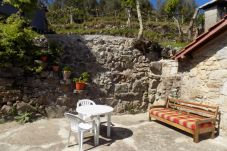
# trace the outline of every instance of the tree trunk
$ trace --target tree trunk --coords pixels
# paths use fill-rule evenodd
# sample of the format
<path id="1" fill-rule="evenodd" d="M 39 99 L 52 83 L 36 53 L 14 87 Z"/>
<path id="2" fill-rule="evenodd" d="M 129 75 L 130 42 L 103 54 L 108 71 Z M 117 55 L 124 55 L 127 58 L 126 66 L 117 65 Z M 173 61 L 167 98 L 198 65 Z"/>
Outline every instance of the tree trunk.
<path id="1" fill-rule="evenodd" d="M 74 14 L 70 13 L 70 24 L 73 24 L 73 15 Z"/>
<path id="2" fill-rule="evenodd" d="M 114 24 L 116 27 L 117 23 L 117 11 L 115 9 L 114 14 L 115 21 Z"/>
<path id="3" fill-rule="evenodd" d="M 196 28 L 195 34 L 193 38 L 194 39 L 196 39 L 199 35 L 199 30 L 200 29 Z"/>
<path id="4" fill-rule="evenodd" d="M 140 27 L 137 39 L 141 39 L 143 35 L 143 25 L 141 12 L 140 8 L 140 4 L 139 0 L 136 0 L 136 6 L 138 18 Z"/>
<path id="5" fill-rule="evenodd" d="M 188 32 L 187 30 L 188 36 L 188 40 L 191 40 L 192 39 L 192 35 L 194 22 L 198 14 L 199 10 L 198 8 L 197 8 L 194 13 L 189 25 Z"/>
<path id="6" fill-rule="evenodd" d="M 127 7 L 129 8 L 126 8 L 128 19 L 127 20 L 127 24 L 126 22 L 127 27 L 131 27 L 131 8 Z"/>
<path id="7" fill-rule="evenodd" d="M 173 17 L 175 23 L 176 23 L 178 30 L 180 39 L 182 39 L 183 32 L 182 31 L 179 21 L 176 17 Z"/>
<path id="8" fill-rule="evenodd" d="M 61 3 L 61 9 L 65 8 L 64 7 L 64 0 L 62 0 Z"/>
<path id="9" fill-rule="evenodd" d="M 181 23 L 184 24 L 184 15 L 181 15 Z"/>
<path id="10" fill-rule="evenodd" d="M 149 18 L 151 18 L 150 14 L 150 10 L 148 13 L 148 23 L 152 22 L 151 21 L 151 19 Z"/>

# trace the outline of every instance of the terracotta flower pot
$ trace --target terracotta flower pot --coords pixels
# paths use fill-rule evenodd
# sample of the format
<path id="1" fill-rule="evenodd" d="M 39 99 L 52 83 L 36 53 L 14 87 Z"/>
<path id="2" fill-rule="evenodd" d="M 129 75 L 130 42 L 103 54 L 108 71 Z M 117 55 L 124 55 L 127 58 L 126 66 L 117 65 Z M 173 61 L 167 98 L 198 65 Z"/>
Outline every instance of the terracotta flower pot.
<path id="1" fill-rule="evenodd" d="M 46 62 L 48 58 L 47 56 L 41 56 L 40 59 L 44 62 Z"/>
<path id="2" fill-rule="evenodd" d="M 63 71 L 63 78 L 66 82 L 70 77 L 71 73 L 71 71 Z"/>
<path id="3" fill-rule="evenodd" d="M 54 72 L 58 72 L 59 70 L 59 66 L 57 65 L 53 65 L 52 68 Z"/>
<path id="4" fill-rule="evenodd" d="M 84 90 L 86 87 L 86 83 L 78 82 L 76 82 L 76 90 Z"/>

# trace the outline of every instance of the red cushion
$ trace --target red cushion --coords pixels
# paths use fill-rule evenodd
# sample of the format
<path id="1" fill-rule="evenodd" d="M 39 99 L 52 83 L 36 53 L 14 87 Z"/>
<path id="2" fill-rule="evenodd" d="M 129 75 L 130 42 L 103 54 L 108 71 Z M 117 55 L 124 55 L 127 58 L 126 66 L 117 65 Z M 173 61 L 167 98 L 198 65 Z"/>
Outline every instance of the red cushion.
<path id="1" fill-rule="evenodd" d="M 188 128 L 194 130 L 196 126 L 195 125 L 197 124 L 195 124 L 197 120 L 202 119 L 202 117 L 200 117 L 193 115 L 189 115 L 183 112 L 181 112 L 174 110 L 166 108 L 155 108 L 150 110 L 150 114 L 154 115 L 161 118 L 168 120 Z M 203 123 L 205 124 L 201 124 L 200 127 L 203 128 L 211 127 L 212 125 L 212 123 Z"/>

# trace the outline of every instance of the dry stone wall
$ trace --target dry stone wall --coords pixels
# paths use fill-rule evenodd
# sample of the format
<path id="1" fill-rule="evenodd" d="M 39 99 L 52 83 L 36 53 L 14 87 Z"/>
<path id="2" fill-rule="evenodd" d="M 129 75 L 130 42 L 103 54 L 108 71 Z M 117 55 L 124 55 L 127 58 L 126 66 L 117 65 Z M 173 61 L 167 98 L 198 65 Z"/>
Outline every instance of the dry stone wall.
<path id="1" fill-rule="evenodd" d="M 74 93 L 74 83 L 66 85 L 62 80 L 62 72 L 56 73 L 47 68 L 38 75 L 24 77 L 22 69 L 0 70 L 0 113 L 3 118 L 13 114 L 23 112 L 33 112 L 37 116 L 47 115 L 49 117 L 61 117 L 65 111 L 75 111 L 77 100 L 85 98 L 91 99 L 100 104 L 107 104 L 113 106 L 115 113 L 134 113 L 146 111 L 149 104 L 165 99 L 166 95 L 171 93 L 172 89 L 178 93 L 179 86 L 175 84 L 176 79 L 175 75 L 177 64 L 173 61 L 160 61 L 160 53 L 156 50 L 151 50 L 145 54 L 132 46 L 133 39 L 129 38 L 98 35 L 87 35 L 83 36 L 71 35 L 45 35 L 45 38 L 36 40 L 41 45 L 46 45 L 47 41 L 55 42 L 62 46 L 64 53 L 61 57 L 61 66 L 63 67 L 67 65 L 73 68 L 71 79 L 78 76 L 83 72 L 89 72 L 91 78 L 86 90 Z"/>
<path id="2" fill-rule="evenodd" d="M 223 129 L 227 129 L 227 72 L 227 32 L 221 34 L 218 38 L 214 39 L 203 47 L 199 49 L 190 56 L 192 57 L 179 63 L 180 67 L 179 69 L 181 74 L 182 79 L 181 86 L 181 97 L 185 99 L 196 101 L 204 103 L 217 105 L 220 106 L 221 116 L 221 126 Z"/>

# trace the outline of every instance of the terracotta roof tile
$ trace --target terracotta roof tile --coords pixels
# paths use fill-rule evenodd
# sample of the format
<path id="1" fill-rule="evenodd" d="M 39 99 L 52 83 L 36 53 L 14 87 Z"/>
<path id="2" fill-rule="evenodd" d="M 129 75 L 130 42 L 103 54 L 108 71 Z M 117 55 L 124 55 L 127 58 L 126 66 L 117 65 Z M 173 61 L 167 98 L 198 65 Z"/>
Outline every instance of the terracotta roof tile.
<path id="1" fill-rule="evenodd" d="M 173 59 L 174 59 L 178 60 L 176 59 L 182 58 L 191 52 L 196 50 L 197 49 L 201 47 L 209 41 L 213 39 L 214 37 L 218 36 L 221 31 L 226 30 L 227 30 L 227 14 L 223 19 L 213 26 L 206 32 L 197 37 L 196 39 L 184 48 L 173 57 Z"/>

